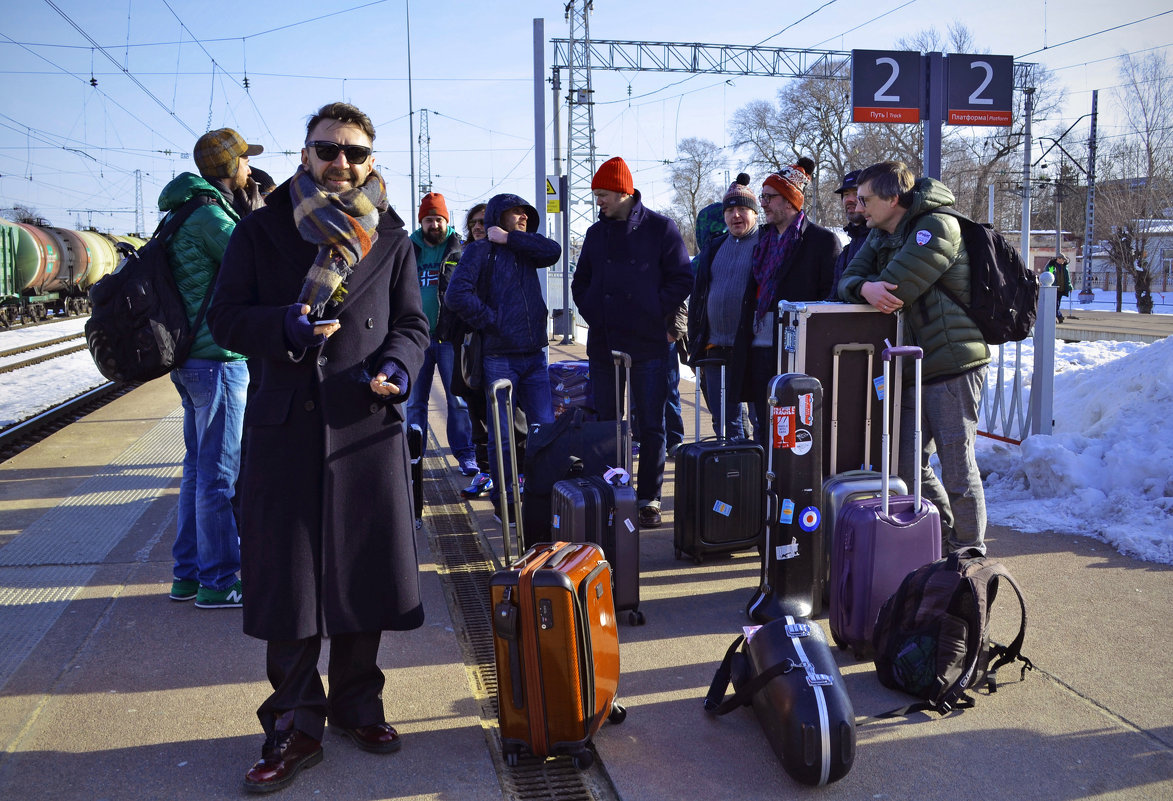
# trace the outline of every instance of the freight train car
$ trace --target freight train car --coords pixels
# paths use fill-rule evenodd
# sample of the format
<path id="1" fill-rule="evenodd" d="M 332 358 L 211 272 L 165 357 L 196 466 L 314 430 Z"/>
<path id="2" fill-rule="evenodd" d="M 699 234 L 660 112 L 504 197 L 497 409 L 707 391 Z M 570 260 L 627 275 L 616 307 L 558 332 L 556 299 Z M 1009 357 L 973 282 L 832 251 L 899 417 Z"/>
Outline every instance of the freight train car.
<path id="1" fill-rule="evenodd" d="M 36 225 L 0 220 L 0 326 L 45 319 L 50 316 L 83 314 L 89 311 L 88 289 L 102 277 L 114 271 L 122 258 L 116 247 L 120 241 L 139 248 L 145 241 L 137 237 L 108 235 L 93 230 L 77 231 L 45 225 Z"/>

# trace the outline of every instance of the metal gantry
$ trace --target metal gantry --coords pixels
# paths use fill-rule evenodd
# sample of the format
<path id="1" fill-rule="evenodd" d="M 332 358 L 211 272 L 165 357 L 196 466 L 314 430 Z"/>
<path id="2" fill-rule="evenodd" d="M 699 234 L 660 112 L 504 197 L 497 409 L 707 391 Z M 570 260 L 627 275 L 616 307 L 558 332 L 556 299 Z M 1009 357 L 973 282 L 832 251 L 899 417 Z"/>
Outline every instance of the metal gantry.
<path id="1" fill-rule="evenodd" d="M 419 191 L 421 199 L 432 190 L 432 176 L 430 166 L 430 139 L 428 123 L 429 110 L 420 108 L 420 124 L 418 140 L 420 159 L 420 174 Z"/>
<path id="2" fill-rule="evenodd" d="M 571 0 L 566 5 L 566 16 L 569 23 L 570 40 L 556 40 L 555 74 L 560 65 L 568 71 L 568 87 L 567 160 L 569 224 L 574 248 L 573 233 L 581 237 L 594 221 L 594 205 L 590 187 L 596 168 L 594 135 L 591 43 L 589 35 L 589 14 L 593 7 L 593 0 Z M 557 41 L 565 41 L 564 60 L 560 61 L 557 52 Z"/>

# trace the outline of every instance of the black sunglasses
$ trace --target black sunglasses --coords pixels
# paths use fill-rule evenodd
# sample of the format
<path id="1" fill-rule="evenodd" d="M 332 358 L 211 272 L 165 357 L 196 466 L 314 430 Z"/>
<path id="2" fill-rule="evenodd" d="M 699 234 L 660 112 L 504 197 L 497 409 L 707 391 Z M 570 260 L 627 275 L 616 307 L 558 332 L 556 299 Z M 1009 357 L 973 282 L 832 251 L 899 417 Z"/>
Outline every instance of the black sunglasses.
<path id="1" fill-rule="evenodd" d="M 362 165 L 372 153 L 372 149 L 368 147 L 355 145 L 342 145 L 328 141 L 311 141 L 306 143 L 306 147 L 313 147 L 318 158 L 324 161 L 331 162 L 337 158 L 340 151 L 345 154 L 347 162 L 353 165 Z"/>

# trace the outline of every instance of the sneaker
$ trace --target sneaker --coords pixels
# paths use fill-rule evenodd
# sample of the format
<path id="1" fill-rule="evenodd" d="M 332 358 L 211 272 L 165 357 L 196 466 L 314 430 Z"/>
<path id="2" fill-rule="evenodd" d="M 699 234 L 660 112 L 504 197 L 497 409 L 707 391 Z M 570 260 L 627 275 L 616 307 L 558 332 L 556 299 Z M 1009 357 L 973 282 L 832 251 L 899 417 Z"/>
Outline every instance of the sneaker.
<path id="1" fill-rule="evenodd" d="M 502 523 L 501 510 L 499 505 L 500 501 L 498 501 L 493 503 L 493 518 L 496 523 L 500 524 Z M 511 505 L 510 510 L 510 527 L 511 529 L 516 527 L 516 520 L 513 519 L 515 516 L 513 507 Z"/>
<path id="2" fill-rule="evenodd" d="M 668 446 L 666 454 L 668 459 L 673 460 L 675 459 L 679 450 L 683 443 L 682 442 L 678 442 Z"/>
<path id="3" fill-rule="evenodd" d="M 658 528 L 661 524 L 661 517 L 660 510 L 652 506 L 648 505 L 639 508 L 638 515 L 638 523 L 640 528 Z"/>
<path id="4" fill-rule="evenodd" d="M 479 472 L 480 472 L 475 458 L 460 459 L 460 469 L 463 475 L 467 477 L 477 476 Z"/>
<path id="5" fill-rule="evenodd" d="M 640 445 L 638 441 L 633 441 L 632 446 L 632 456 L 638 456 L 640 452 Z"/>
<path id="6" fill-rule="evenodd" d="M 238 608 L 243 605 L 242 582 L 238 580 L 226 590 L 218 591 L 200 586 L 196 595 L 195 607 L 208 609 L 227 608 Z"/>
<path id="7" fill-rule="evenodd" d="M 477 472 L 471 484 L 460 491 L 461 496 L 468 499 L 476 498 L 491 490 L 493 486 L 493 484 L 490 474 L 485 472 Z"/>
<path id="8" fill-rule="evenodd" d="M 184 602 L 196 598 L 199 587 L 198 581 L 194 580 L 173 580 L 171 587 L 169 596 L 171 600 L 175 601 Z"/>

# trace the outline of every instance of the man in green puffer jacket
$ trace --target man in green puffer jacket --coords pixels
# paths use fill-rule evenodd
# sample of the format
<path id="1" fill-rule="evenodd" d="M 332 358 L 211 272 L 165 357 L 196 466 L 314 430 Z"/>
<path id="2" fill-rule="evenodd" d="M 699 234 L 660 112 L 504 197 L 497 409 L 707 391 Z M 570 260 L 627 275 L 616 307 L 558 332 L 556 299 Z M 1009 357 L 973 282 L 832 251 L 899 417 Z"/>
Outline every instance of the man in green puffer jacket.
<path id="1" fill-rule="evenodd" d="M 249 375 L 245 356 L 221 348 L 213 341 L 206 320 L 199 323 L 188 359 L 169 374 L 183 402 L 185 452 L 178 508 L 171 599 L 182 602 L 193 599 L 200 609 L 242 607 L 238 531 L 231 503 L 240 464 L 242 430 Z M 159 199 L 159 210 L 170 213 L 201 194 L 214 201 L 197 208 L 175 233 L 166 246 L 171 267 L 193 325 L 207 293 L 212 289 L 227 245 L 240 216 L 233 204 L 233 195 L 242 196 L 250 186 L 248 157 L 262 152 L 261 146 L 250 145 L 232 128 L 208 132 L 197 141 L 193 155 L 201 175 L 183 172 L 164 188 Z"/>
<path id="2" fill-rule="evenodd" d="M 839 297 L 851 303 L 867 303 L 887 314 L 903 309 L 906 341 L 924 349 L 923 378 L 922 450 L 914 453 L 914 401 L 912 391 L 902 397 L 899 475 L 911 486 L 919 465 L 925 496 L 939 508 L 946 549 L 977 547 L 983 552 L 986 521 L 984 493 L 974 453 L 980 396 L 991 352 L 975 322 L 941 289 L 945 287 L 967 304 L 970 299 L 970 267 L 957 218 L 947 214 L 933 214 L 934 210 L 955 204 L 952 192 L 935 178 L 916 178 L 902 162 L 883 162 L 867 168 L 858 176 L 858 200 L 871 233 L 845 271 L 839 284 Z M 928 461 L 935 451 L 942 467 L 939 481 Z M 906 372 L 906 386 L 911 386 L 911 364 Z"/>

